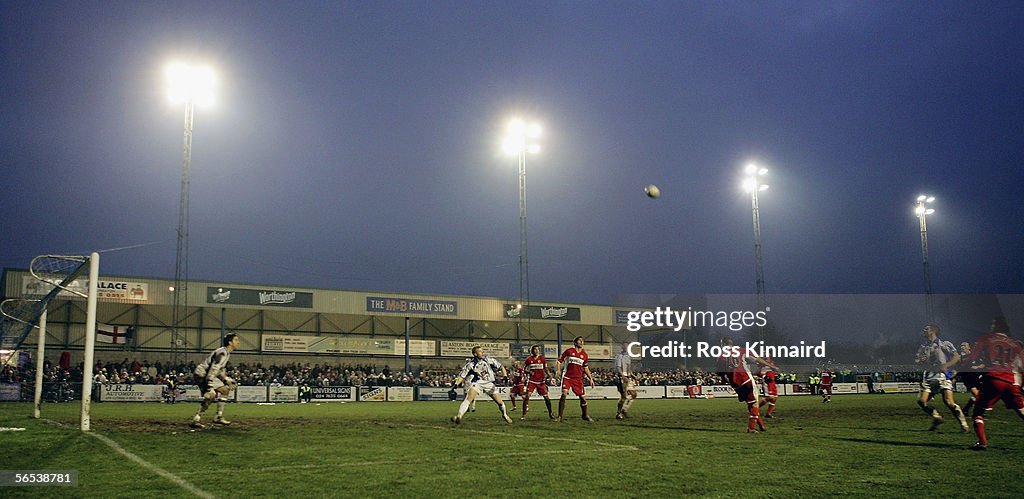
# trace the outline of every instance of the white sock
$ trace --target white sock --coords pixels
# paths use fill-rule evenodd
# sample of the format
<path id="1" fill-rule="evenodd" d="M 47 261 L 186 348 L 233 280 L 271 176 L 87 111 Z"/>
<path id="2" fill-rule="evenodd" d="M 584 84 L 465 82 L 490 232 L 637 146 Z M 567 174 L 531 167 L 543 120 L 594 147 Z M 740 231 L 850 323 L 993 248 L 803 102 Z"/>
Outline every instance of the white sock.
<path id="1" fill-rule="evenodd" d="M 468 399 L 464 399 L 460 406 L 457 416 L 457 417 L 461 418 L 466 412 L 469 408 L 471 401 L 467 398 Z"/>
<path id="2" fill-rule="evenodd" d="M 224 410 L 226 403 L 223 401 L 219 401 L 217 402 L 218 406 L 216 416 L 218 418 L 222 418 Z"/>

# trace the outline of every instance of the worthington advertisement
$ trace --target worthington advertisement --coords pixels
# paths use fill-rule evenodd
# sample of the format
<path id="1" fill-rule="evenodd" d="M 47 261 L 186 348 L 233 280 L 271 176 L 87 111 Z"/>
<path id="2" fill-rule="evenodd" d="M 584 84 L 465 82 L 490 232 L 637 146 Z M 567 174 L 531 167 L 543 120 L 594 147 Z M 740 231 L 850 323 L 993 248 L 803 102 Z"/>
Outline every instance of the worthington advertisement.
<path id="1" fill-rule="evenodd" d="M 207 287 L 207 303 L 216 304 L 246 305 L 303 308 L 313 308 L 313 294 L 306 292 L 271 290 L 264 290 L 240 288 Z"/>
<path id="2" fill-rule="evenodd" d="M 581 321 L 581 313 L 580 308 L 557 305 L 531 305 L 523 306 L 516 304 L 504 304 L 504 314 L 507 319 L 536 319 L 558 321 Z"/>

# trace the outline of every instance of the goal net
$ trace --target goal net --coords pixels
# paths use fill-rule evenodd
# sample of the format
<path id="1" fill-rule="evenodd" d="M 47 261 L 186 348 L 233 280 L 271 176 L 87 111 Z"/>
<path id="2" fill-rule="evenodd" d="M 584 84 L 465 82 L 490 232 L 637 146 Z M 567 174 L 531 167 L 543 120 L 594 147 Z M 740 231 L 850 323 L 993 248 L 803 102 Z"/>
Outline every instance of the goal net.
<path id="1" fill-rule="evenodd" d="M 44 320 L 47 307 L 52 300 L 63 292 L 87 299 L 84 358 L 82 378 L 80 427 L 82 431 L 90 431 L 90 408 L 95 339 L 97 298 L 97 283 L 99 276 L 99 254 L 95 252 L 88 256 L 43 255 L 33 259 L 29 269 L 32 276 L 42 283 L 46 294 L 38 300 L 17 299 L 0 302 L 0 344 L 11 344 L 17 350 L 30 332 Z M 35 417 L 39 416 L 40 391 L 42 376 L 42 356 L 44 352 L 45 336 L 41 334 L 37 349 L 38 353 L 36 378 Z M 76 281 L 87 267 L 89 275 L 84 285 Z"/>
<path id="2" fill-rule="evenodd" d="M 0 349 L 9 350 L 18 350 L 30 332 L 37 327 L 40 316 L 52 300 L 62 293 L 66 293 L 85 298 L 88 294 L 88 287 L 76 284 L 76 280 L 88 267 L 90 256 L 41 255 L 31 261 L 29 270 L 32 276 L 42 283 L 42 289 L 47 293 L 38 299 L 11 298 L 0 303 Z"/>

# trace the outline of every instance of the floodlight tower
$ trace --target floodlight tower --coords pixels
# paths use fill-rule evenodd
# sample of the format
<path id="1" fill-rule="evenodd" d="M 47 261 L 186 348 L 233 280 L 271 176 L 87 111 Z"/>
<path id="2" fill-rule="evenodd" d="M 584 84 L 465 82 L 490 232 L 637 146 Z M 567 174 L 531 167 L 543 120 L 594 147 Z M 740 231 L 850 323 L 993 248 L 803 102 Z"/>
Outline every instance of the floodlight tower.
<path id="1" fill-rule="evenodd" d="M 168 96 L 171 102 L 179 105 L 184 104 L 185 110 L 183 126 L 184 132 L 183 154 L 176 255 L 174 286 L 173 290 L 172 333 L 171 346 L 174 365 L 182 363 L 185 344 L 184 322 L 186 321 L 188 304 L 188 263 L 189 189 L 195 105 L 207 105 L 212 103 L 215 78 L 212 70 L 204 66 L 193 66 L 175 62 L 167 68 Z"/>
<path id="2" fill-rule="evenodd" d="M 503 149 L 507 154 L 516 156 L 518 160 L 520 243 L 519 262 L 519 300 L 517 306 L 520 313 L 517 317 L 516 328 L 516 335 L 517 341 L 521 336 L 521 314 L 525 306 L 529 305 L 530 298 L 529 293 L 527 246 L 527 213 L 526 160 L 527 154 L 534 154 L 540 152 L 540 147 L 536 140 L 541 136 L 541 128 L 539 124 L 533 123 L 527 123 L 519 119 L 513 119 L 508 126 L 506 135 L 503 142 Z"/>
<path id="3" fill-rule="evenodd" d="M 934 213 L 934 209 L 929 207 L 935 200 L 934 196 L 926 195 L 922 194 L 917 197 L 916 202 L 915 213 L 919 220 L 920 231 L 923 272 L 925 283 L 926 315 L 929 321 L 934 320 L 933 313 L 932 290 L 929 266 L 926 217 Z"/>
<path id="4" fill-rule="evenodd" d="M 745 190 L 751 194 L 751 200 L 754 234 L 754 240 L 756 275 L 756 290 L 759 312 L 766 309 L 766 299 L 764 285 L 764 277 L 761 244 L 761 231 L 759 214 L 758 193 L 769 188 L 763 181 L 763 177 L 767 175 L 768 169 L 750 163 L 744 168 L 745 177 L 742 185 Z M 759 327 L 759 340 L 763 340 L 763 327 Z"/>

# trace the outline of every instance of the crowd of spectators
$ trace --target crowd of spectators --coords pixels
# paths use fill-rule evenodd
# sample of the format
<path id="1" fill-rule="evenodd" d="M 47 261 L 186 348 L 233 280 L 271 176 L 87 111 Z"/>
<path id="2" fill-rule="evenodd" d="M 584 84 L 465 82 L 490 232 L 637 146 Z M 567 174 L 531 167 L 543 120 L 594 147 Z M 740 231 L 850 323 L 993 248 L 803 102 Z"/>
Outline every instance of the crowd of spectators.
<path id="1" fill-rule="evenodd" d="M 303 363 L 274 364 L 265 366 L 261 363 L 230 363 L 227 374 L 244 386 L 414 386 L 443 387 L 450 386 L 458 373 L 458 369 L 439 365 L 425 365 L 408 372 L 384 365 L 343 363 L 339 364 Z M 195 363 L 172 365 L 156 362 L 125 359 L 120 362 L 97 362 L 94 368 L 93 382 L 101 384 L 191 384 Z M 715 373 L 696 368 L 658 371 L 637 369 L 635 373 L 639 385 L 712 385 L 724 383 Z M 62 360 L 59 364 L 44 362 L 44 383 L 81 383 L 83 375 L 82 365 L 72 366 Z M 0 373 L 0 383 L 33 382 L 35 376 L 34 365 L 25 364 L 20 367 L 6 364 Z M 616 375 L 610 368 L 594 367 L 592 371 L 597 385 L 614 385 Z M 919 372 L 891 372 L 885 377 L 894 381 L 912 381 L 919 378 Z M 808 373 L 780 373 L 779 382 L 803 382 L 807 380 Z M 859 372 L 845 368 L 835 370 L 838 381 L 854 381 Z M 866 371 L 877 380 L 882 380 L 882 373 Z M 506 385 L 510 380 L 502 380 Z"/>

